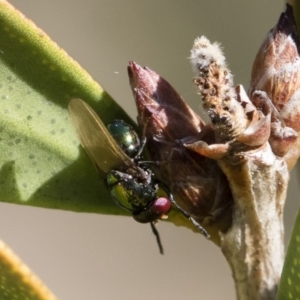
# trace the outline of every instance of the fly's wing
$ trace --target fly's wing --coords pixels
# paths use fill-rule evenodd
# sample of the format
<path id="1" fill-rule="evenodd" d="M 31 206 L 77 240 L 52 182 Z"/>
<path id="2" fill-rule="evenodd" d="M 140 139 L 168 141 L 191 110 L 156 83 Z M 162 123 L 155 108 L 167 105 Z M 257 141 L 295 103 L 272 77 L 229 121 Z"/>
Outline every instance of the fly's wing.
<path id="1" fill-rule="evenodd" d="M 98 116 L 90 106 L 80 99 L 72 99 L 69 104 L 68 109 L 74 127 L 81 143 L 81 144 L 92 161 L 96 166 L 104 172 L 107 173 L 113 169 L 121 170 L 129 167 L 137 169 L 137 167 L 126 154 L 125 154 L 112 137 L 104 124 Z"/>

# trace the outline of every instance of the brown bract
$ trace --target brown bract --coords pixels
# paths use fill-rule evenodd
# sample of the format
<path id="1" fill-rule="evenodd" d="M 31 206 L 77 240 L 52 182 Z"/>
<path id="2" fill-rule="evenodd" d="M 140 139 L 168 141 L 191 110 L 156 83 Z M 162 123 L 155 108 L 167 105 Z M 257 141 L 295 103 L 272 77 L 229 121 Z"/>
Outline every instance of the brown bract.
<path id="1" fill-rule="evenodd" d="M 277 24 L 268 34 L 258 52 L 253 65 L 249 94 L 252 102 L 261 110 L 266 114 L 266 111 L 271 112 L 272 116 L 271 133 L 269 141 L 273 151 L 276 155 L 284 157 L 290 169 L 293 167 L 299 155 L 299 141 L 298 134 L 300 130 L 300 76 L 299 41 L 296 25 L 293 15 L 292 7 L 288 5 L 286 11 L 282 13 Z"/>
<path id="2" fill-rule="evenodd" d="M 211 126 L 206 126 L 199 116 L 191 109 L 169 83 L 149 68 L 143 68 L 132 61 L 128 67 L 130 82 L 138 110 L 138 122 L 143 134 L 147 139 L 146 146 L 152 160 L 157 161 L 159 164 L 155 174 L 168 185 L 177 203 L 197 220 L 212 235 L 212 239 L 218 243 L 219 238 L 218 231 L 226 231 L 230 225 L 231 217 L 232 196 L 226 178 L 215 161 L 193 152 L 184 147 L 180 140 L 196 136 L 205 142 L 210 144 L 215 141 Z"/>

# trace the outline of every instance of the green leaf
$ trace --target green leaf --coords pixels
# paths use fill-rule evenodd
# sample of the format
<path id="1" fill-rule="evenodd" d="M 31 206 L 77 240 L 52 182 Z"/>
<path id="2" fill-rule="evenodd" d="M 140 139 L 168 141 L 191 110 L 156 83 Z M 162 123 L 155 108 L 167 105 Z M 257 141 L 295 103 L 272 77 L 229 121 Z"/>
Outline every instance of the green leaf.
<path id="1" fill-rule="evenodd" d="M 53 300 L 57 299 L 39 279 L 28 268 L 11 250 L 10 248 L 1 241 L 0 242 L 0 261 L 1 277 L 0 294 L 1 300 L 21 299 L 40 300 Z"/>
<path id="2" fill-rule="evenodd" d="M 282 274 L 278 292 L 277 300 L 295 299 L 300 299 L 300 211 L 299 211 L 294 227 L 290 242 L 289 243 L 288 250 L 286 256 Z"/>
<path id="3" fill-rule="evenodd" d="M 136 127 L 134 123 L 123 110 L 91 77 L 80 65 L 71 58 L 41 30 L 19 12 L 6 1 L 0 0 L 0 155 L 0 201 L 12 203 L 80 212 L 88 212 L 119 215 L 129 215 L 126 211 L 118 207 L 112 200 L 104 182 L 100 181 L 90 160 L 80 146 L 69 118 L 67 108 L 69 101 L 73 98 L 80 98 L 87 102 L 98 114 L 105 124 L 116 119 L 122 119 Z M 196 228 L 183 215 L 174 210 L 168 215 L 175 225 L 189 227 L 196 232 Z"/>
<path id="4" fill-rule="evenodd" d="M 288 3 L 293 6 L 294 14 L 297 25 L 298 31 L 300 27 L 300 1 L 290 1 L 286 0 L 286 3 Z"/>
<path id="5" fill-rule="evenodd" d="M 111 199 L 105 185 L 98 180 L 96 173 L 86 154 L 82 151 L 69 119 L 67 108 L 70 99 L 77 97 L 82 98 L 91 105 L 106 123 L 116 118 L 120 118 L 132 123 L 128 116 L 92 78 L 42 31 L 5 1 L 0 1 L 0 150 L 0 201 L 14 203 L 84 212 L 92 212 L 116 214 L 126 214 L 126 212 L 116 206 Z"/>

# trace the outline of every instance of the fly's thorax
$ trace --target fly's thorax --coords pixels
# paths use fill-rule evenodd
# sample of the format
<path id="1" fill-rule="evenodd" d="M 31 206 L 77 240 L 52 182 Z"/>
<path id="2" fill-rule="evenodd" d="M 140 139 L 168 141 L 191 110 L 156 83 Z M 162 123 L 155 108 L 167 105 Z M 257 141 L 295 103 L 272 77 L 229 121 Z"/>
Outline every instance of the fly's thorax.
<path id="1" fill-rule="evenodd" d="M 126 209 L 133 212 L 138 212 L 142 210 L 147 207 L 150 203 L 154 201 L 156 197 L 156 190 L 155 185 L 151 182 L 145 184 L 141 182 L 135 177 L 129 174 L 118 171 L 112 170 L 107 175 L 107 183 L 110 190 L 111 195 L 117 204 Z"/>
<path id="2" fill-rule="evenodd" d="M 132 127 L 121 120 L 115 120 L 115 121 L 107 125 L 107 128 L 110 133 L 122 150 L 131 158 L 135 157 L 136 153 L 137 154 L 140 147 L 140 140 L 137 134 Z"/>

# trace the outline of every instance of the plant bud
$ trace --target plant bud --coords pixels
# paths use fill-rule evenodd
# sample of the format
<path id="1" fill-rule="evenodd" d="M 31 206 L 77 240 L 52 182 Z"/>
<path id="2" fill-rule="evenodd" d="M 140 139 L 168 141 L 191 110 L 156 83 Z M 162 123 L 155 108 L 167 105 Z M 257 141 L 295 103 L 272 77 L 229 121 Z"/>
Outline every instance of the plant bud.
<path id="1" fill-rule="evenodd" d="M 211 232 L 226 231 L 230 224 L 231 220 L 232 195 L 226 178 L 215 161 L 207 158 L 185 148 L 179 140 L 196 136 L 207 143 L 214 143 L 214 135 L 210 126 L 206 126 L 204 122 L 185 102 L 170 84 L 149 68 L 143 68 L 132 61 L 128 67 L 130 82 L 137 105 L 139 126 L 147 140 L 146 146 L 150 155 L 151 159 L 158 162 L 158 169 L 155 173 L 164 182 L 168 185 L 177 203 L 201 224 L 205 227 L 216 243 L 220 236 Z"/>
<path id="2" fill-rule="evenodd" d="M 227 142 L 233 139 L 243 132 L 248 124 L 247 118 L 245 116 L 243 109 L 236 99 L 236 94 L 233 85 L 232 76 L 226 65 L 225 58 L 219 44 L 217 43 L 212 43 L 205 37 L 203 36 L 196 39 L 192 48 L 190 60 L 194 71 L 196 71 L 196 76 L 194 79 L 194 83 L 198 88 L 203 101 L 203 107 L 207 112 L 212 122 L 217 141 L 222 142 Z"/>
<path id="3" fill-rule="evenodd" d="M 300 128 L 300 62 L 298 49 L 299 45 L 298 35 L 293 13 L 292 7 L 287 4 L 286 12 L 282 13 L 277 24 L 268 34 L 258 52 L 253 65 L 249 94 L 251 99 L 258 109 L 265 110 L 267 106 L 272 115 L 271 119 L 272 125 L 270 140 L 269 141 L 273 151 L 276 155 L 284 157 L 291 169 L 299 155 L 299 151 L 297 139 Z M 257 93 L 264 91 L 266 95 L 257 97 Z"/>
<path id="4" fill-rule="evenodd" d="M 196 71 L 196 76 L 193 81 L 198 88 L 203 102 L 203 107 L 207 112 L 211 120 L 215 138 L 215 144 L 209 144 L 202 140 L 193 142 L 189 141 L 185 142 L 186 147 L 200 154 L 213 159 L 220 159 L 226 156 L 230 160 L 232 164 L 236 164 L 243 159 L 243 152 L 260 147 L 268 141 L 270 134 L 270 114 L 264 115 L 261 111 L 257 111 L 256 107 L 252 104 L 242 86 L 233 87 L 232 75 L 227 67 L 225 58 L 219 44 L 210 42 L 206 37 L 196 38 L 192 49 L 190 58 L 193 70 Z"/>

